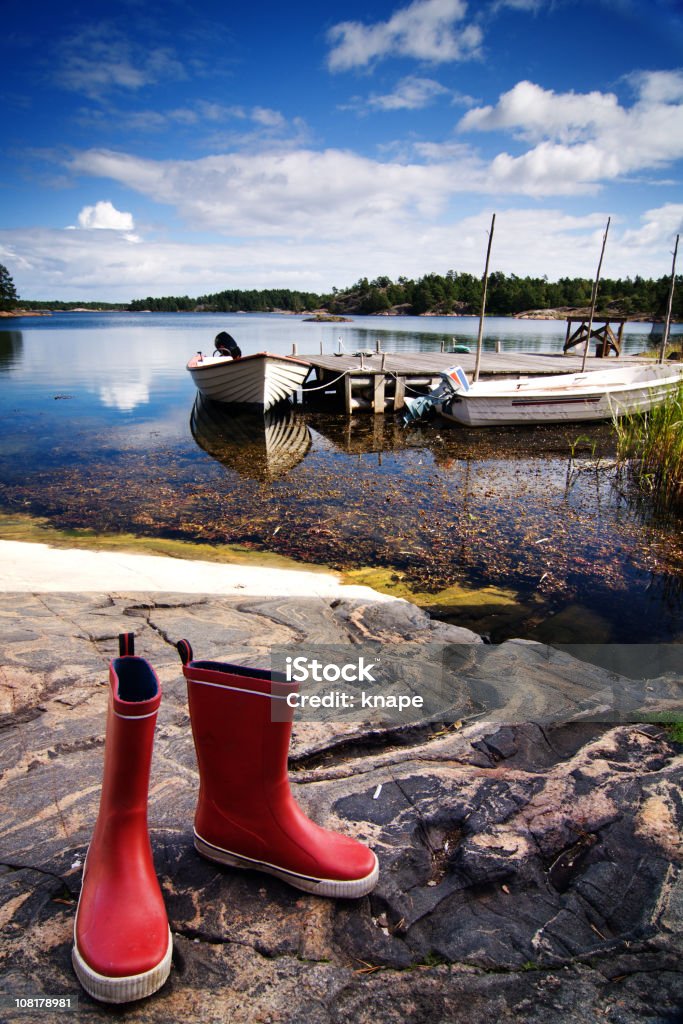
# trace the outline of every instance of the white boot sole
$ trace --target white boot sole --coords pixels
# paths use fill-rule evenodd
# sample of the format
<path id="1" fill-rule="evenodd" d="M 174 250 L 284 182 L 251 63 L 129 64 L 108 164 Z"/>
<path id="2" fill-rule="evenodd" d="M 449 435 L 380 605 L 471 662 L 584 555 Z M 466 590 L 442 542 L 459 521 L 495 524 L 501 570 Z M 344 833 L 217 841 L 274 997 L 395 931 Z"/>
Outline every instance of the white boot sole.
<path id="1" fill-rule="evenodd" d="M 150 996 L 161 988 L 170 974 L 172 958 L 172 937 L 169 928 L 168 947 L 162 960 L 153 968 L 141 974 L 122 977 L 110 977 L 94 971 L 85 961 L 79 951 L 75 940 L 72 952 L 72 963 L 80 984 L 89 995 L 102 1002 L 118 1004 L 130 1002 Z"/>
<path id="2" fill-rule="evenodd" d="M 260 871 L 274 876 L 298 889 L 321 896 L 341 898 L 359 898 L 369 893 L 376 885 L 379 873 L 379 866 L 376 856 L 373 870 L 367 875 L 357 880 L 338 880 L 312 877 L 288 870 L 273 864 L 243 856 L 208 843 L 195 832 L 194 846 L 203 857 L 216 863 L 236 868 Z"/>

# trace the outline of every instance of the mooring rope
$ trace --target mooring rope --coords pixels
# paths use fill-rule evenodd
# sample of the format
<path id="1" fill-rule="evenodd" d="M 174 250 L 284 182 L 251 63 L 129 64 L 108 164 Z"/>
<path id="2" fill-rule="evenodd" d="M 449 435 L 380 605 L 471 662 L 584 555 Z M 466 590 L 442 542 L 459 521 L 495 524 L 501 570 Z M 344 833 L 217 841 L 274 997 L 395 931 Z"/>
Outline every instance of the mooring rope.
<path id="1" fill-rule="evenodd" d="M 424 391 L 419 391 L 412 387 L 410 387 L 404 380 L 404 389 L 413 393 L 421 397 L 424 397 Z M 396 372 L 392 371 L 388 371 L 386 376 L 392 376 L 398 382 L 399 376 Z"/>
<path id="2" fill-rule="evenodd" d="M 330 381 L 327 381 L 320 385 L 312 387 L 301 387 L 302 393 L 307 393 L 331 387 L 344 377 L 351 373 L 350 369 L 344 371 L 337 377 Z M 411 387 L 404 381 L 404 389 L 411 392 L 416 395 L 423 396 L 424 392 Z M 386 377 L 393 377 L 397 382 L 400 376 L 394 371 L 386 371 Z"/>
<path id="3" fill-rule="evenodd" d="M 331 387 L 335 384 L 350 372 L 349 370 L 345 370 L 336 378 L 331 381 L 328 381 L 318 386 L 312 387 L 306 387 L 302 386 L 302 393 L 307 393 L 313 391 L 320 390 L 326 388 Z"/>

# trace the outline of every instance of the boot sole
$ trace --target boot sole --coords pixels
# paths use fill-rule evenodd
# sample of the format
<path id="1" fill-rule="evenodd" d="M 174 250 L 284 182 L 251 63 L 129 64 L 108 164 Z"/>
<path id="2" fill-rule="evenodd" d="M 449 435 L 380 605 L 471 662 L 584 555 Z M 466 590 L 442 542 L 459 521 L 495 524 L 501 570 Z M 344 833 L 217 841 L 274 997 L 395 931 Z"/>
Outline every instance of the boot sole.
<path id="1" fill-rule="evenodd" d="M 75 942 L 72 951 L 72 964 L 79 981 L 85 991 L 97 1001 L 115 1004 L 127 1003 L 150 996 L 161 988 L 170 974 L 172 958 L 172 937 L 169 929 L 168 948 L 162 960 L 153 968 L 141 974 L 122 977 L 114 977 L 103 975 L 93 970 L 82 957 Z"/>
<path id="2" fill-rule="evenodd" d="M 379 866 L 376 855 L 374 868 L 368 875 L 356 880 L 338 880 L 312 877 L 288 870 L 270 863 L 246 857 L 223 849 L 205 841 L 195 832 L 194 845 L 199 854 L 210 861 L 235 868 L 260 871 L 274 876 L 298 889 L 321 896 L 327 896 L 341 898 L 359 898 L 369 893 L 376 885 L 379 873 Z"/>

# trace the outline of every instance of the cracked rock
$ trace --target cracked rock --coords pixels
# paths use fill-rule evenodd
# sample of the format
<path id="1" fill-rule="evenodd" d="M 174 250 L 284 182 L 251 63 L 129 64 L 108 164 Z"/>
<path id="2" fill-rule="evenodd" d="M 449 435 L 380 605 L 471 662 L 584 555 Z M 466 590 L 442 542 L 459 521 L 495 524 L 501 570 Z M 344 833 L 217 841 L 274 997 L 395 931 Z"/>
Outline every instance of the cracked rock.
<path id="1" fill-rule="evenodd" d="M 274 643 L 396 641 L 397 636 L 427 649 L 439 632 L 425 615 L 407 604 L 235 599 L 176 595 L 7 595 L 0 597 L 0 618 L 8 627 L 0 660 L 1 735 L 0 756 L 0 991 L 17 996 L 66 993 L 80 997 L 79 1024 L 110 1021 L 112 1011 L 81 992 L 69 964 L 73 923 L 84 858 L 98 809 L 105 725 L 107 661 L 116 654 L 117 633 L 135 631 L 137 651 L 154 663 L 163 687 L 150 790 L 149 819 L 154 856 L 174 935 L 174 965 L 169 981 L 158 994 L 121 1013 L 138 1024 L 177 1021 L 283 1022 L 287 1024 L 422 1024 L 426 1019 L 461 1024 L 583 1024 L 604 1019 L 625 1024 L 672 1024 L 683 1017 L 683 851 L 681 847 L 683 750 L 662 726 L 569 720 L 581 694 L 604 693 L 605 675 L 563 656 L 547 670 L 537 645 L 507 644 L 478 661 L 476 679 L 499 694 L 504 679 L 528 676 L 530 690 L 513 708 L 536 707 L 540 717 L 505 722 L 421 720 L 402 727 L 366 722 L 307 722 L 296 724 L 290 776 L 297 799 L 314 820 L 372 844 L 381 862 L 376 891 L 359 901 L 325 900 L 295 890 L 268 876 L 216 866 L 199 858 L 192 845 L 192 822 L 198 782 L 182 673 L 173 644 L 186 634 L 200 656 L 256 664 Z"/>

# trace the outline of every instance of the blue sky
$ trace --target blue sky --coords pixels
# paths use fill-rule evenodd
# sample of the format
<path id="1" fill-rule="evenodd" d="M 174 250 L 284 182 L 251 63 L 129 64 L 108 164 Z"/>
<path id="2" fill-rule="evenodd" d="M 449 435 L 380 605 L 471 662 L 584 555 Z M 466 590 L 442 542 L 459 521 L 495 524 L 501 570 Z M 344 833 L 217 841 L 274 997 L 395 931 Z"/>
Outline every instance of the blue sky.
<path id="1" fill-rule="evenodd" d="M 607 216 L 613 218 L 603 272 L 608 276 L 660 276 L 670 273 L 672 243 L 683 222 L 683 10 L 677 0 L 589 0 L 429 0 L 294 4 L 132 0 L 57 5 L 35 0 L 2 0 L 2 169 L 0 173 L 0 255 L 23 298 L 125 301 L 149 295 L 200 294 L 231 288 L 278 286 L 323 291 L 380 275 L 415 277 L 451 269 L 482 274 L 490 215 L 497 213 L 491 268 L 520 275 L 593 276 Z"/>

